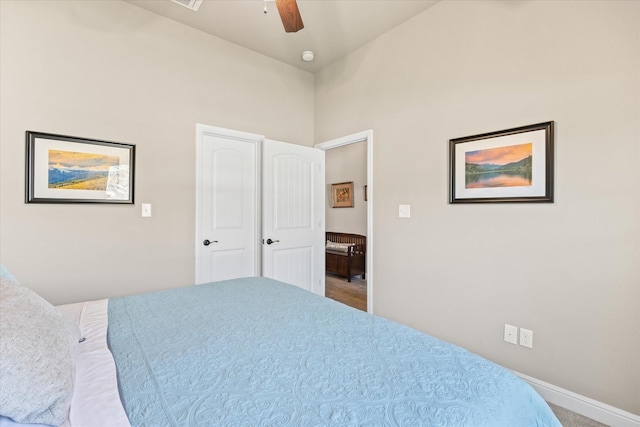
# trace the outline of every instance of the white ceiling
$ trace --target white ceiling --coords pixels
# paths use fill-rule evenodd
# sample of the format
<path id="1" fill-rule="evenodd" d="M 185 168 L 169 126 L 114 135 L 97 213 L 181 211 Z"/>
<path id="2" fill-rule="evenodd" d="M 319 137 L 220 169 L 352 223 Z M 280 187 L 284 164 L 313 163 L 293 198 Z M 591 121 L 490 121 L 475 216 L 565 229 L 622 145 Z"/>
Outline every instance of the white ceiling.
<path id="1" fill-rule="evenodd" d="M 305 28 L 297 33 L 285 33 L 274 2 L 261 0 L 205 0 L 197 12 L 167 0 L 123 0 L 132 4 L 286 63 L 310 72 L 315 72 L 326 66 L 435 4 L 439 0 L 297 0 Z M 309 49 L 315 53 L 314 62 L 302 62 L 301 53 Z M 266 4 L 267 14 L 263 13 Z"/>

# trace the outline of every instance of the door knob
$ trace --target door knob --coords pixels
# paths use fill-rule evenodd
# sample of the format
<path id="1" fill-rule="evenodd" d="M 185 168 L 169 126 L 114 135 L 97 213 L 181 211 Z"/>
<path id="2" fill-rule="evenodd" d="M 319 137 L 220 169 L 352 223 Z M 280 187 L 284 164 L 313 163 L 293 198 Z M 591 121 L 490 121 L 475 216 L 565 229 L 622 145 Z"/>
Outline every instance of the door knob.
<path id="1" fill-rule="evenodd" d="M 203 242 L 204 247 L 205 246 L 209 246 L 212 243 L 218 243 L 218 241 L 217 240 L 211 241 L 207 239 L 206 238 Z"/>
<path id="2" fill-rule="evenodd" d="M 269 238 L 269 239 L 266 240 L 266 242 L 269 246 L 270 245 L 274 243 L 279 242 L 279 240 L 273 240 Z"/>

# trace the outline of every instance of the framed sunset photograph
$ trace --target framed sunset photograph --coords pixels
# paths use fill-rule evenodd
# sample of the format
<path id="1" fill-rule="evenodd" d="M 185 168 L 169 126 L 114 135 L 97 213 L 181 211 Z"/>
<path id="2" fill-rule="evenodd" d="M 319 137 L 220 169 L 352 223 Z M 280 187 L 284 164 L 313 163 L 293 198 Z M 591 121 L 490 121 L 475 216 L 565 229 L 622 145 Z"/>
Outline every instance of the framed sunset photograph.
<path id="1" fill-rule="evenodd" d="M 553 179 L 554 121 L 541 123 L 494 132 L 449 140 L 450 164 L 450 203 L 524 202 L 553 202 Z"/>
<path id="2" fill-rule="evenodd" d="M 26 203 L 110 203 L 133 204 L 135 145 L 30 131 L 26 131 Z"/>

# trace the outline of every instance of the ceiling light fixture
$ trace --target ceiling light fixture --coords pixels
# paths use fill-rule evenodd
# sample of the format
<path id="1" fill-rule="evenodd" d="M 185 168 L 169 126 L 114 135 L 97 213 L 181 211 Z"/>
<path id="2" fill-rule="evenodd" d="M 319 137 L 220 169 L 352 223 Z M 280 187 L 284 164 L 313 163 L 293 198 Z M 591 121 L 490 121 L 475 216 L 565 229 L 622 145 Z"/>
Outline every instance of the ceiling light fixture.
<path id="1" fill-rule="evenodd" d="M 314 57 L 314 53 L 311 51 L 305 51 L 303 52 L 302 53 L 302 60 L 306 62 L 310 62 L 313 61 Z"/>

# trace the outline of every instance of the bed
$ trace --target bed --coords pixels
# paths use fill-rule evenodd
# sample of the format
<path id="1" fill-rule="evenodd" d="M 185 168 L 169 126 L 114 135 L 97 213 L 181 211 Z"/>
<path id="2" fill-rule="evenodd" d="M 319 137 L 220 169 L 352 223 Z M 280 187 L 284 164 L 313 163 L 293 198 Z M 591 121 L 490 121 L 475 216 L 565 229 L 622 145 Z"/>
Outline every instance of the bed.
<path id="1" fill-rule="evenodd" d="M 290 285 L 265 278 L 247 278 L 59 307 L 53 310 L 81 327 L 74 338 L 86 338 L 77 345 L 75 385 L 65 426 L 331 426 L 561 426 L 545 402 L 529 385 L 504 368 L 463 349 L 397 323 L 356 310 Z M 80 366 L 94 357 L 102 369 Z M 4 416 L 0 425 L 17 425 Z M 103 347 L 84 350 L 87 345 Z"/>

